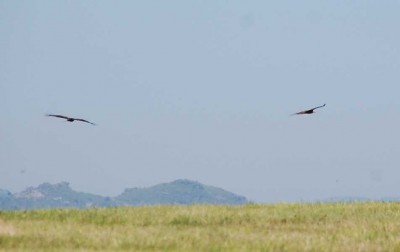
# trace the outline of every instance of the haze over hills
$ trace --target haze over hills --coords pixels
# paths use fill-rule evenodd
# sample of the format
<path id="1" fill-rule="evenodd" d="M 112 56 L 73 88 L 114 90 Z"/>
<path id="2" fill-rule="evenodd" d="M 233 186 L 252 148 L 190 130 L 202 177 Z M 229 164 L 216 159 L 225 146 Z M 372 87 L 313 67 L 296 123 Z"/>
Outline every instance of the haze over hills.
<path id="1" fill-rule="evenodd" d="M 237 195 L 216 187 L 204 185 L 195 181 L 185 180 L 177 180 L 172 182 L 160 184 L 146 188 L 133 188 L 127 189 L 121 194 L 115 197 L 106 197 L 88 193 L 74 191 L 70 186 L 68 182 L 61 182 L 56 184 L 44 183 L 36 187 L 30 187 L 18 193 L 12 193 L 6 190 L 0 189 L 0 209 L 29 209 L 74 207 L 74 208 L 97 207 L 130 206 L 162 204 L 230 204 L 234 205 L 247 203 L 248 201 L 245 197 Z"/>

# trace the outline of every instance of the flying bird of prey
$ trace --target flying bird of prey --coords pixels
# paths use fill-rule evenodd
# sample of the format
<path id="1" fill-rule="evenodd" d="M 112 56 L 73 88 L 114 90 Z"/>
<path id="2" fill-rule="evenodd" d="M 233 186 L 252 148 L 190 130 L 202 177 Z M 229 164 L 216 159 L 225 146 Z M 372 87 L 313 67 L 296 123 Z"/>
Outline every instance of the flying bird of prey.
<path id="1" fill-rule="evenodd" d="M 90 124 L 95 125 L 95 124 L 84 119 L 74 118 L 61 115 L 51 114 L 47 114 L 47 116 L 56 117 L 64 119 L 66 119 L 66 121 L 71 122 L 78 121 L 85 122 Z"/>
<path id="2" fill-rule="evenodd" d="M 315 113 L 314 110 L 320 108 L 324 107 L 325 106 L 327 105 L 325 104 L 321 106 L 320 106 L 307 110 L 299 112 L 292 114 L 293 115 L 300 115 L 307 114 L 311 114 Z"/>

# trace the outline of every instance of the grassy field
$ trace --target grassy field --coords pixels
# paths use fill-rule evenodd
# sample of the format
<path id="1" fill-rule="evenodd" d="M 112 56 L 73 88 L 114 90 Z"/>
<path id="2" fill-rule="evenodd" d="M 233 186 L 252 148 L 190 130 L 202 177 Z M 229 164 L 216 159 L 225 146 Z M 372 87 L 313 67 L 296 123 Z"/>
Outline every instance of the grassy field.
<path id="1" fill-rule="evenodd" d="M 0 251 L 22 251 L 89 250 L 166 251 L 400 251 L 400 203 L 367 203 L 291 204 L 255 205 L 235 206 L 210 206 L 206 205 L 184 206 L 160 206 L 138 207 L 98 208 L 80 210 L 76 209 L 62 209 L 23 211 L 0 211 Z"/>

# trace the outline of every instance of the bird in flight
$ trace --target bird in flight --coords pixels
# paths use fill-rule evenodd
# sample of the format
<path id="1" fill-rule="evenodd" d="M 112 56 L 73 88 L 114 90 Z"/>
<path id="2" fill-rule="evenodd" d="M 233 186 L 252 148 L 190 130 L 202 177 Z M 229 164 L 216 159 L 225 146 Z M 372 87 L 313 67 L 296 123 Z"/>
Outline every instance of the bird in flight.
<path id="1" fill-rule="evenodd" d="M 320 106 L 310 109 L 299 112 L 292 114 L 293 115 L 300 115 L 307 114 L 311 114 L 315 113 L 314 110 L 320 108 L 324 107 L 325 106 L 327 105 L 325 103 L 324 105 Z"/>
<path id="2" fill-rule="evenodd" d="M 90 124 L 95 125 L 95 124 L 84 119 L 74 118 L 61 115 L 51 114 L 47 114 L 47 116 L 56 117 L 66 119 L 66 121 L 71 122 L 78 121 L 85 122 Z"/>

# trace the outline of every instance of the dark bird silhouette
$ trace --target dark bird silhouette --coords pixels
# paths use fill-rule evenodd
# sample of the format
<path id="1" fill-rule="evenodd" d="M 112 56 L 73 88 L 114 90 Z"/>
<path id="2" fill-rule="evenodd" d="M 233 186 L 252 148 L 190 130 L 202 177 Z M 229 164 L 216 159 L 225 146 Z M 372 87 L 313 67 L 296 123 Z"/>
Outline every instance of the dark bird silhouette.
<path id="1" fill-rule="evenodd" d="M 307 114 L 311 114 L 315 113 L 314 110 L 320 108 L 324 107 L 325 106 L 327 105 L 325 104 L 321 106 L 320 106 L 307 110 L 299 112 L 292 114 L 293 115 L 300 115 Z"/>
<path id="2" fill-rule="evenodd" d="M 97 125 L 84 119 L 74 118 L 61 115 L 49 114 L 47 114 L 47 116 L 56 117 L 66 119 L 66 121 L 70 122 L 79 121 L 88 123 L 93 125 Z"/>

